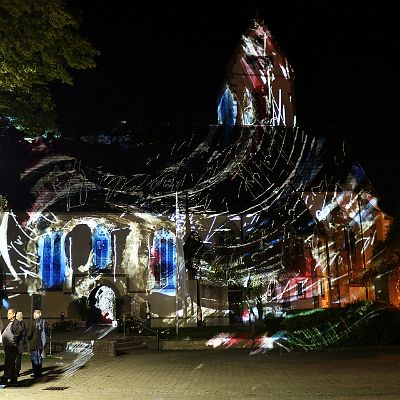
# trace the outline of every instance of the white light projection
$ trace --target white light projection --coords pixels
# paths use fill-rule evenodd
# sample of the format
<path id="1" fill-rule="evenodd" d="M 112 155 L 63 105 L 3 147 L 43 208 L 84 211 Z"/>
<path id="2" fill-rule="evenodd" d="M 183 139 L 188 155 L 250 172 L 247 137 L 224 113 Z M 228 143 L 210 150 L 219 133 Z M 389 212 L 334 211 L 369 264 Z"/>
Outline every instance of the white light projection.
<path id="1" fill-rule="evenodd" d="M 0 254 L 2 257 L 8 269 L 8 270 L 15 280 L 19 280 L 17 273 L 11 262 L 8 250 L 8 241 L 7 237 L 8 221 L 9 213 L 5 212 L 2 217 L 2 219 L 0 227 Z"/>
<path id="2" fill-rule="evenodd" d="M 116 320 L 116 301 L 115 294 L 113 290 L 107 286 L 100 286 L 97 290 L 95 296 L 95 307 L 99 309 L 103 318 L 104 322 L 110 322 Z"/>

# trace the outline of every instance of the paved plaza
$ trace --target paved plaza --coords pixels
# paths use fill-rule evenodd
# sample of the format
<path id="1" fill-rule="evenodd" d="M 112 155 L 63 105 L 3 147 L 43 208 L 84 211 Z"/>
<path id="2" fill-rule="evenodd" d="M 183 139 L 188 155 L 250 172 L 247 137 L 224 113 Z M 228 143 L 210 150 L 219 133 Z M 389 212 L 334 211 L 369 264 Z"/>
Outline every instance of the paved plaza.
<path id="1" fill-rule="evenodd" d="M 30 378 L 30 359 L 24 359 L 21 379 L 18 387 L 8 387 L 0 391 L 0 398 L 9 400 L 58 399 L 98 400 L 103 399 L 146 399 L 153 400 L 205 399 L 209 400 L 240 399 L 400 399 L 400 348 L 392 348 L 378 351 L 352 351 L 273 353 L 251 355 L 249 350 L 231 350 L 163 351 L 138 350 L 115 357 L 110 357 L 85 353 L 61 353 L 58 358 L 48 358 L 44 360 L 45 375 L 40 381 Z"/>

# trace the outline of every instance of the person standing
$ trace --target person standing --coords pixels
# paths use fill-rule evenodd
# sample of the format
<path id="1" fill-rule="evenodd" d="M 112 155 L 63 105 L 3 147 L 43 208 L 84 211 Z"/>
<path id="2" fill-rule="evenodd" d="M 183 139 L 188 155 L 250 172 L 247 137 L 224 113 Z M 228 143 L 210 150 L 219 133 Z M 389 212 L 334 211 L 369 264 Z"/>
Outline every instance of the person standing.
<path id="1" fill-rule="evenodd" d="M 3 323 L 1 318 L 1 314 L 0 317 L 0 348 L 2 345 L 2 334 L 1 334 L 3 331 Z"/>
<path id="2" fill-rule="evenodd" d="M 29 343 L 33 373 L 34 377 L 42 377 L 42 363 L 47 337 L 47 323 L 41 316 L 41 311 L 37 309 L 33 313 L 33 320 L 30 326 L 29 331 L 27 336 Z"/>
<path id="3" fill-rule="evenodd" d="M 16 315 L 16 319 L 15 324 L 21 325 L 17 329 L 22 332 L 21 333 L 19 341 L 18 345 L 17 343 L 18 350 L 16 358 L 16 362 L 15 366 L 16 370 L 15 372 L 17 377 L 21 376 L 20 375 L 21 365 L 22 354 L 26 351 L 27 351 L 27 328 L 24 321 L 23 320 L 23 313 L 21 312 L 17 312 Z"/>
<path id="4" fill-rule="evenodd" d="M 16 314 L 14 309 L 10 308 L 7 313 L 7 318 L 9 322 L 2 332 L 2 339 L 5 357 L 4 366 L 4 371 L 3 375 L 0 380 L 0 385 L 4 387 L 8 384 L 8 380 L 11 383 L 17 383 L 16 364 L 16 359 L 18 352 L 18 346 L 22 333 L 21 329 L 21 325 L 15 322 L 15 318 Z"/>

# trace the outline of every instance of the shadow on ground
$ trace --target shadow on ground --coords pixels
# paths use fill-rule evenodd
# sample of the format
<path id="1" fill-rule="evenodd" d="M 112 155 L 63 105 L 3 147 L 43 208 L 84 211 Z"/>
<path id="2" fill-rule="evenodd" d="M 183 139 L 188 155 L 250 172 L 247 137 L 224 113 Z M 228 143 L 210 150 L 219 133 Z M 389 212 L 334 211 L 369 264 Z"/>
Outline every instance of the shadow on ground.
<path id="1" fill-rule="evenodd" d="M 43 367 L 43 375 L 39 378 L 35 378 L 32 376 L 33 372 L 32 370 L 27 370 L 20 374 L 20 378 L 16 384 L 8 384 L 7 387 L 10 388 L 23 388 L 30 387 L 38 383 L 42 383 L 55 382 L 58 378 L 63 372 L 64 368 L 56 366 Z"/>

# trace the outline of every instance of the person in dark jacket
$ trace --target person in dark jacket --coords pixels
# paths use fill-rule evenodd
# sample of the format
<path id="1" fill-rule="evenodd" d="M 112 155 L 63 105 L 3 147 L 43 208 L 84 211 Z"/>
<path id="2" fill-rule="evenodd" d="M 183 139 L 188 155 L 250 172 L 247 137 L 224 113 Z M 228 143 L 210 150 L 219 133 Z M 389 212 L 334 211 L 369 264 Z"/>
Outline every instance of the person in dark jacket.
<path id="1" fill-rule="evenodd" d="M 15 365 L 16 370 L 15 372 L 17 377 L 21 376 L 20 375 L 21 365 L 22 354 L 26 351 L 27 351 L 27 328 L 25 323 L 23 320 L 23 313 L 19 311 L 19 312 L 16 313 L 16 317 L 15 324 L 21 325 L 17 329 L 22 332 L 21 333 L 19 342 L 17 346 L 18 347 L 18 351 L 16 359 L 16 367 Z"/>
<path id="2" fill-rule="evenodd" d="M 33 377 L 38 377 L 42 376 L 42 363 L 47 337 L 47 322 L 41 318 L 41 311 L 37 309 L 33 313 L 33 317 L 34 319 L 31 324 L 29 330 L 27 337 L 28 338 L 33 372 Z"/>
<path id="3" fill-rule="evenodd" d="M 4 367 L 4 371 L 3 375 L 0 380 L 0 384 L 3 388 L 9 383 L 17 383 L 17 379 L 18 379 L 15 366 L 16 364 L 16 359 L 18 352 L 18 345 L 21 338 L 22 331 L 21 330 L 21 325 L 17 323 L 15 319 L 16 313 L 14 309 L 10 308 L 7 313 L 7 317 L 9 322 L 2 332 L 2 340 L 5 356 Z"/>

